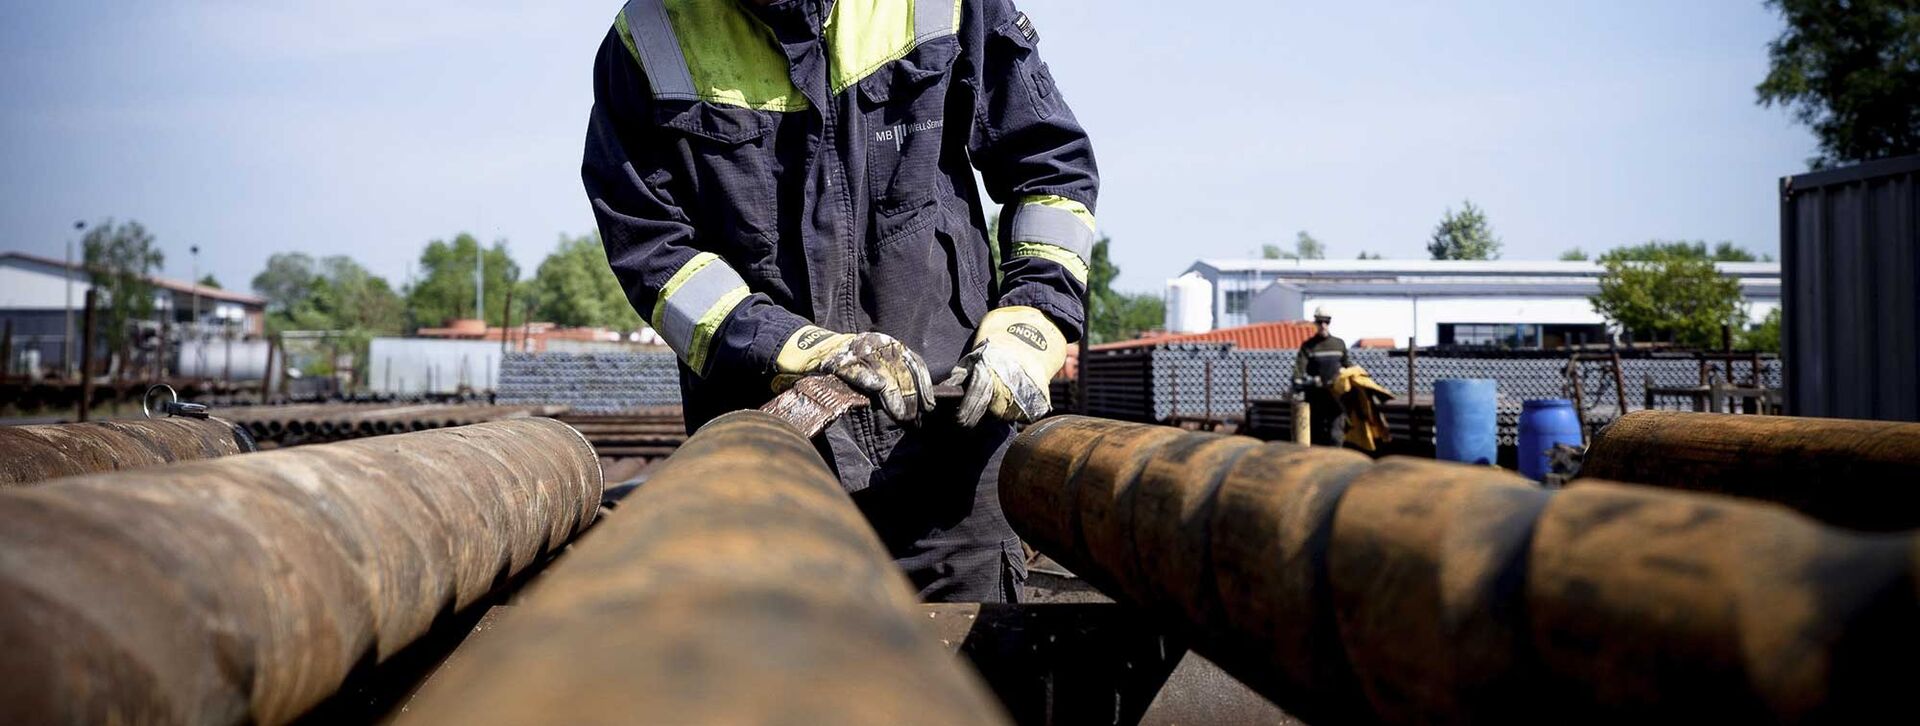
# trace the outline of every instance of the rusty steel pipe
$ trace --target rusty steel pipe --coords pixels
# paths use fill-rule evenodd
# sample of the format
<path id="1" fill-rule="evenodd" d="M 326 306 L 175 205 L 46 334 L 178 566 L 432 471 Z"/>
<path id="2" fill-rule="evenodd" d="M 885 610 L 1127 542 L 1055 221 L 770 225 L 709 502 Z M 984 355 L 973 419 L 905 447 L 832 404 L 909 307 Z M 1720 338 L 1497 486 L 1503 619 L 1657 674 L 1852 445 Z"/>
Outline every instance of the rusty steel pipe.
<path id="1" fill-rule="evenodd" d="M 421 723 L 712 723 L 979 724 L 1004 722 L 1004 714 L 975 676 L 925 632 L 911 586 L 810 443 L 787 425 L 757 410 L 724 415 L 702 428 L 678 452 L 652 469 L 649 481 L 624 500 L 619 510 L 544 574 L 494 631 L 436 676 L 409 708 L 405 718 Z"/>
<path id="2" fill-rule="evenodd" d="M 1032 544 L 1110 594 L 1152 611 L 1193 638 L 1200 651 L 1307 722 L 1464 723 L 1538 722 L 1544 716 L 1577 722 L 1717 721 L 1849 723 L 1896 711 L 1920 668 L 1920 592 L 1914 569 L 1920 542 L 1912 533 L 1873 534 L 1828 527 L 1782 507 L 1734 498 L 1597 482 L 1553 493 L 1502 470 L 1396 457 L 1376 463 L 1356 453 L 1064 415 L 1037 423 L 1015 440 L 1001 471 L 1001 498 L 1010 521 Z"/>
<path id="3" fill-rule="evenodd" d="M 255 451 L 253 437 L 230 423 L 215 419 L 159 418 L 79 423 L 0 427 L 0 488 L 35 483 L 51 479 L 219 457 Z"/>
<path id="4" fill-rule="evenodd" d="M 598 464 L 588 444 L 567 426 L 548 419 L 524 419 L 439 432 L 307 447 L 64 480 L 0 491 L 0 644 L 0 723 L 285 723 L 335 691 L 352 669 L 384 660 L 428 630 L 436 619 L 465 607 L 581 532 L 595 517 L 602 489 Z"/>
<path id="5" fill-rule="evenodd" d="M 1890 531 L 1920 528 L 1920 423 L 1640 410 L 1626 415 L 1597 433 L 1582 464 L 1582 477 L 1726 494 L 1779 502 L 1827 523 L 1859 529 Z"/>

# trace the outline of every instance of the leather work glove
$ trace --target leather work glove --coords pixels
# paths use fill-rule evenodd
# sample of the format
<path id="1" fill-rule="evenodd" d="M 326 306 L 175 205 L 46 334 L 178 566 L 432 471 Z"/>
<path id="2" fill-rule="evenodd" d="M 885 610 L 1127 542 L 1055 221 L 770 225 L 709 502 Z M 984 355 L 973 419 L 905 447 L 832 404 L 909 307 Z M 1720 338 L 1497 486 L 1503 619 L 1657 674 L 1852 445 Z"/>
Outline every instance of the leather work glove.
<path id="1" fill-rule="evenodd" d="M 1036 308 L 1022 306 L 994 309 L 983 318 L 972 349 L 958 362 L 946 384 L 963 386 L 966 391 L 959 407 L 958 420 L 963 427 L 973 427 L 988 413 L 1001 420 L 1028 423 L 1046 415 L 1051 409 L 1049 383 L 1064 365 L 1066 354 L 1066 340 L 1057 326 Z"/>
<path id="2" fill-rule="evenodd" d="M 929 371 L 921 357 L 892 337 L 881 333 L 837 333 L 811 325 L 800 328 L 783 346 L 775 359 L 776 375 L 773 382 L 775 391 L 784 391 L 801 377 L 819 374 L 831 374 L 873 399 L 889 416 L 902 423 L 916 423 L 923 412 L 932 410 L 934 402 Z"/>

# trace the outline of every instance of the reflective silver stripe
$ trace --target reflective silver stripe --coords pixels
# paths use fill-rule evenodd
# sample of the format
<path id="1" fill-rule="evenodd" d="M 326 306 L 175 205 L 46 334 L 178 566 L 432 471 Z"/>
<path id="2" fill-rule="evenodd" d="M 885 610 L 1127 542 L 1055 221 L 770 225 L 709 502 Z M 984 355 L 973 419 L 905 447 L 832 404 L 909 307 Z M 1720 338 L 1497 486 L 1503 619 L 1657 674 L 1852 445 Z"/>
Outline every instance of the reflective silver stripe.
<path id="1" fill-rule="evenodd" d="M 631 37 L 656 98 L 699 100 L 691 75 L 690 69 L 680 48 L 675 31 L 664 7 L 664 0 L 630 0 L 623 10 Z"/>
<path id="2" fill-rule="evenodd" d="M 659 317 L 654 323 L 663 340 L 684 359 L 691 363 L 705 360 L 705 350 L 693 350 L 697 327 L 706 318 L 714 313 L 714 308 L 723 302 L 737 290 L 746 288 L 746 282 L 722 260 L 713 258 L 677 287 L 669 292 L 663 301 Z M 696 257 L 693 264 L 703 260 Z M 728 311 L 719 311 L 720 316 Z"/>
<path id="3" fill-rule="evenodd" d="M 1094 242 L 1094 231 L 1078 216 L 1068 210 L 1036 204 L 1024 204 L 1019 206 L 1012 225 L 1012 237 L 1014 242 L 1038 242 L 1066 249 L 1083 260 L 1089 260 Z"/>
<path id="4" fill-rule="evenodd" d="M 915 28 L 915 43 L 923 42 L 929 39 L 952 34 L 956 7 L 960 0 L 916 0 L 913 9 Z"/>

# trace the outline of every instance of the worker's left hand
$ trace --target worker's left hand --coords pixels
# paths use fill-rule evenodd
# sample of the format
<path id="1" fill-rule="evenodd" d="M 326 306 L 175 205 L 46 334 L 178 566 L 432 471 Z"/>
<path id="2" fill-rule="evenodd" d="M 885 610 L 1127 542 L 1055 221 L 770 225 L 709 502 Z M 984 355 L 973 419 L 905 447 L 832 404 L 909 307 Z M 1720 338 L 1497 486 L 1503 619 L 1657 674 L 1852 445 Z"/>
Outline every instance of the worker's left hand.
<path id="1" fill-rule="evenodd" d="M 1014 306 L 992 310 L 983 319 L 970 352 L 960 360 L 945 384 L 962 386 L 966 390 L 956 418 L 963 427 L 974 427 L 987 413 L 1005 421 L 1032 422 L 1051 411 L 1049 384 L 1065 363 L 1066 342 L 1060 329 L 1040 311 L 1032 307 Z"/>

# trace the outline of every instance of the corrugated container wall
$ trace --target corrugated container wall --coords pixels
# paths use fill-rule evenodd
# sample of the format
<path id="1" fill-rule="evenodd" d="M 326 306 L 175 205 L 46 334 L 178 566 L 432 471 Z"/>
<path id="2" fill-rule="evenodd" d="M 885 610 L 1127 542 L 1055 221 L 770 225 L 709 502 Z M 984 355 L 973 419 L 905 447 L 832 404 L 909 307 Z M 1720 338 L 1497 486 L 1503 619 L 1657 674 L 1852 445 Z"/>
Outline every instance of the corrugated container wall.
<path id="1" fill-rule="evenodd" d="M 1788 411 L 1796 415 L 1887 420 L 1920 421 L 1920 254 L 1920 155 L 1782 178 L 1781 251 L 1783 263 L 1784 313 L 1782 337 Z"/>
<path id="2" fill-rule="evenodd" d="M 456 393 L 464 389 L 474 391 L 493 391 L 497 384 L 502 354 L 500 341 L 456 340 L 420 338 L 373 338 L 370 344 L 367 388 L 375 393 L 399 395 Z"/>

